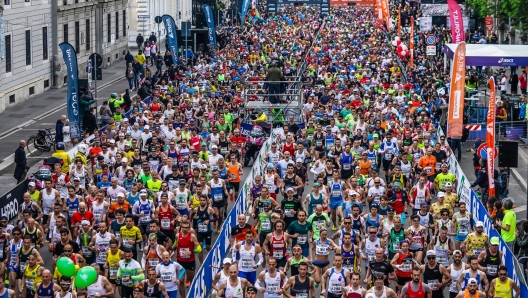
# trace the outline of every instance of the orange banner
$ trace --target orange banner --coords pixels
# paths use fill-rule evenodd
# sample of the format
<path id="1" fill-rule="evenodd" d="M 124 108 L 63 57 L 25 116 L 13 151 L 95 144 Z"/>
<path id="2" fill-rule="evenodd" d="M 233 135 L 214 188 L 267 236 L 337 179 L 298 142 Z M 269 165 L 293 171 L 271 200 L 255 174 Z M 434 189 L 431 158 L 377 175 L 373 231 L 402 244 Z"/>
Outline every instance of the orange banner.
<path id="1" fill-rule="evenodd" d="M 384 20 L 386 23 L 387 30 L 390 30 L 390 20 L 389 9 L 388 0 L 381 0 L 382 13 L 383 15 Z"/>
<path id="2" fill-rule="evenodd" d="M 414 65 L 413 66 L 414 60 L 414 19 L 411 15 L 410 20 L 411 24 L 410 33 L 410 42 L 409 46 L 410 54 L 410 65 L 411 69 Z"/>
<path id="3" fill-rule="evenodd" d="M 489 105 L 487 117 L 486 133 L 487 155 L 487 169 L 489 185 L 489 196 L 495 196 L 494 175 L 495 149 L 495 108 L 496 104 L 495 95 L 495 82 L 493 77 L 490 77 L 489 81 L 490 95 Z"/>
<path id="4" fill-rule="evenodd" d="M 466 46 L 465 42 L 461 42 L 458 46 L 454 54 L 450 85 L 449 107 L 448 114 L 448 124 L 447 135 L 448 137 L 457 139 L 462 138 L 463 132 L 464 96 L 465 96 L 465 79 L 466 57 Z"/>
<path id="5" fill-rule="evenodd" d="M 398 37 L 400 37 L 401 33 L 401 8 L 398 8 Z"/>

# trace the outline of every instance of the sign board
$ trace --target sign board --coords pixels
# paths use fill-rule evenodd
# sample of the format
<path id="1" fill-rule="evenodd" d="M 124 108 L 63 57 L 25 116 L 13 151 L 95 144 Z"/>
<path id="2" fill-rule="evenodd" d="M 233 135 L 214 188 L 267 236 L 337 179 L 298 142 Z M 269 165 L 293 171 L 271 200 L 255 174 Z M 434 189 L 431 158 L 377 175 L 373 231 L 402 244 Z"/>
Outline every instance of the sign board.
<path id="1" fill-rule="evenodd" d="M 428 36 L 427 34 L 425 41 L 426 45 L 431 46 L 432 46 L 436 45 L 438 41 L 437 37 L 433 34 L 429 34 Z"/>
<path id="2" fill-rule="evenodd" d="M 478 148 L 476 151 L 477 155 L 481 158 L 487 158 L 487 145 L 486 143 L 482 143 Z M 496 159 L 498 154 L 497 148 L 492 148 L 494 149 L 494 153 Z"/>
<path id="3" fill-rule="evenodd" d="M 426 46 L 426 55 L 429 56 L 435 56 L 436 54 L 436 46 Z"/>
<path id="4" fill-rule="evenodd" d="M 150 15 L 138 15 L 138 19 L 150 19 Z"/>
<path id="5" fill-rule="evenodd" d="M 321 4 L 320 8 L 321 12 L 321 16 L 325 17 L 329 15 L 330 1 L 331 0 L 321 0 Z"/>
<path id="6" fill-rule="evenodd" d="M 95 59 L 95 68 L 100 68 L 102 65 L 102 57 L 98 53 L 94 53 L 89 56 L 89 60 L 94 61 Z M 93 65 L 92 66 L 93 68 Z"/>
<path id="7" fill-rule="evenodd" d="M 191 33 L 191 22 L 181 22 L 182 29 L 181 31 L 182 37 L 188 37 L 192 36 Z"/>
<path id="8" fill-rule="evenodd" d="M 487 30 L 488 31 L 492 31 L 494 27 L 494 21 L 492 16 L 487 16 L 485 19 L 485 26 Z"/>
<path id="9" fill-rule="evenodd" d="M 267 2 L 266 0 L 267 8 L 267 12 L 272 14 L 277 12 L 277 0 L 268 0 Z"/>
<path id="10" fill-rule="evenodd" d="M 155 19 L 155 23 L 159 24 L 162 23 L 162 17 L 160 16 L 156 16 Z"/>

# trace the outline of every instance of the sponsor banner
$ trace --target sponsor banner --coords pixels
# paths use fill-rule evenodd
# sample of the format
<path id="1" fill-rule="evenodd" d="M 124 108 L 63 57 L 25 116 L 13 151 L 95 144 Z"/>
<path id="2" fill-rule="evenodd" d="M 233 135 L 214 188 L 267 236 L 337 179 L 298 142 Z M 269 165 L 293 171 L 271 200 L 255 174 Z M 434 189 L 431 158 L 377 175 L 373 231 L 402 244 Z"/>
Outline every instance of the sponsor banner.
<path id="1" fill-rule="evenodd" d="M 465 32 L 464 27 L 464 23 L 462 17 L 462 12 L 458 3 L 456 0 L 447 0 L 449 11 L 449 16 L 451 27 L 452 42 L 457 44 L 464 41 L 464 36 Z"/>
<path id="2" fill-rule="evenodd" d="M 63 54 L 68 76 L 67 83 L 67 112 L 70 123 L 70 132 L 71 138 L 82 138 L 81 126 L 81 113 L 85 112 L 80 110 L 79 102 L 78 95 L 79 97 L 78 80 L 78 69 L 76 53 L 73 47 L 68 43 L 61 43 L 59 46 Z"/>
<path id="3" fill-rule="evenodd" d="M 203 4 L 202 6 L 204 11 L 205 17 L 207 23 L 208 29 L 208 35 L 209 45 L 213 45 L 216 46 L 216 34 L 215 29 L 213 12 L 211 8 L 208 4 Z"/>
<path id="4" fill-rule="evenodd" d="M 496 91 L 494 78 L 491 76 L 488 83 L 490 87 L 490 99 L 487 118 L 486 132 L 487 154 L 487 169 L 489 185 L 489 196 L 495 196 L 495 188 L 493 176 L 494 172 L 495 155 L 492 153 L 495 148 L 495 100 L 496 102 L 495 93 Z"/>
<path id="5" fill-rule="evenodd" d="M 251 132 L 253 129 L 254 125 L 246 123 L 241 123 L 240 127 L 241 129 L 241 134 L 245 137 L 249 137 Z M 276 128 L 272 131 L 276 134 L 282 130 L 282 128 Z M 300 129 L 304 129 L 305 127 L 305 123 L 300 123 L 298 125 Z"/>
<path id="6" fill-rule="evenodd" d="M 249 207 L 249 198 L 255 175 L 262 175 L 262 170 L 264 166 L 261 161 L 262 157 L 269 148 L 274 135 L 271 136 L 265 143 L 261 150 L 256 162 L 246 179 L 239 195 L 227 217 L 215 242 L 203 262 L 201 267 L 197 271 L 188 291 L 187 298 L 204 297 L 208 297 L 212 289 L 213 280 L 216 275 L 222 268 L 222 262 L 228 253 L 230 248 L 231 227 L 237 224 L 238 215 L 245 214 Z"/>
<path id="7" fill-rule="evenodd" d="M 410 56 L 410 63 L 409 65 L 411 68 L 414 67 L 414 26 L 415 20 L 414 22 L 414 17 L 411 16 L 410 19 L 411 26 L 410 29 L 410 42 L 409 46 Z M 398 35 L 399 37 L 399 34 Z"/>
<path id="8" fill-rule="evenodd" d="M 23 196 L 25 192 L 26 192 L 28 188 L 29 180 L 25 180 L 17 185 L 10 191 L 3 195 L 0 199 L 0 214 L 7 217 L 9 222 L 10 222 L 18 217 L 19 207 L 23 202 Z"/>
<path id="9" fill-rule="evenodd" d="M 163 23 L 165 27 L 165 29 L 167 33 L 168 43 L 169 49 L 170 49 L 173 62 L 176 66 L 178 63 L 178 54 L 177 35 L 176 26 L 174 20 L 171 16 L 167 15 L 163 15 L 162 18 Z"/>
<path id="10" fill-rule="evenodd" d="M 447 136 L 455 139 L 462 138 L 463 130 L 464 101 L 465 93 L 465 70 L 466 66 L 465 62 L 466 58 L 466 44 L 461 41 L 456 50 L 453 59 L 453 64 L 451 76 L 450 93 L 448 115 L 448 127 Z"/>
<path id="11" fill-rule="evenodd" d="M 471 187 L 468 180 L 455 157 L 454 153 L 452 152 L 447 161 L 449 172 L 454 174 L 458 182 L 457 194 L 461 201 L 465 202 L 468 210 L 472 216 L 473 223 L 481 220 L 484 224 L 484 233 L 488 234 L 489 237 L 499 237 L 500 241 L 499 250 L 503 252 L 503 263 L 508 269 L 508 276 L 514 280 L 518 284 L 521 291 L 521 297 L 527 297 L 524 295 L 528 295 L 528 288 L 526 284 L 520 281 L 523 276 L 518 276 L 517 271 L 513 269 L 518 267 L 518 262 L 516 257 L 513 253 L 507 246 L 493 226 L 486 209 Z M 444 134 L 443 130 L 438 126 L 437 132 L 439 136 L 443 136 Z"/>
<path id="12" fill-rule="evenodd" d="M 330 0 L 330 6 L 334 7 L 337 6 L 346 6 L 350 5 L 363 6 L 369 6 L 371 7 L 376 5 L 376 0 Z"/>
<path id="13" fill-rule="evenodd" d="M 242 7 L 241 20 L 241 24 L 243 27 L 245 20 L 250 4 L 250 0 L 243 0 Z M 278 0 L 279 3 L 282 1 Z"/>

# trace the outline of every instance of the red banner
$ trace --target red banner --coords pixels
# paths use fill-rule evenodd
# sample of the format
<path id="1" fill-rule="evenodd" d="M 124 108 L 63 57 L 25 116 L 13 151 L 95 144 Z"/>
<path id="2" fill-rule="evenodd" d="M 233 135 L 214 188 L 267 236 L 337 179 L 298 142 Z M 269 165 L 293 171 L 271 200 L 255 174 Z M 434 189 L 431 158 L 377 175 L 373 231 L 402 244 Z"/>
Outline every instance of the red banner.
<path id="1" fill-rule="evenodd" d="M 447 136 L 454 139 L 462 138 L 463 132 L 464 97 L 465 95 L 465 79 L 466 57 L 466 46 L 465 42 L 461 42 L 458 46 L 453 57 L 453 64 L 451 76 L 448 117 L 448 127 Z"/>
<path id="2" fill-rule="evenodd" d="M 485 18 L 485 26 L 487 30 L 488 31 L 492 31 L 494 27 L 494 21 L 492 16 L 488 16 L 486 17 Z"/>
<path id="3" fill-rule="evenodd" d="M 412 69 L 414 62 L 414 19 L 411 15 L 410 20 L 411 24 L 410 31 L 410 42 L 409 46 L 410 56 L 410 66 Z"/>
<path id="4" fill-rule="evenodd" d="M 452 43 L 459 43 L 465 40 L 465 35 L 462 12 L 458 3 L 456 0 L 447 0 L 449 10 L 449 14 L 451 27 Z"/>
<path id="5" fill-rule="evenodd" d="M 489 81 L 490 91 L 490 98 L 488 111 L 487 118 L 486 133 L 487 155 L 487 169 L 489 185 L 489 196 L 495 196 L 494 175 L 495 149 L 495 108 L 496 104 L 495 97 L 495 85 L 494 78 L 490 77 Z"/>

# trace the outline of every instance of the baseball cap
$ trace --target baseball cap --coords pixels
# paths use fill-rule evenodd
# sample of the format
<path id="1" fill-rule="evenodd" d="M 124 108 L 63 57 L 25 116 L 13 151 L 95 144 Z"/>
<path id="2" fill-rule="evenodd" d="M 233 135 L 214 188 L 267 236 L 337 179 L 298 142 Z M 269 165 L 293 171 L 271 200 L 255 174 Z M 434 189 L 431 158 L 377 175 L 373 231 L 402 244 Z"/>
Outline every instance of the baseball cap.
<path id="1" fill-rule="evenodd" d="M 189 163 L 188 162 L 184 162 L 183 165 L 184 166 L 189 166 Z"/>
<path id="2" fill-rule="evenodd" d="M 499 238 L 495 236 L 496 237 L 492 237 L 490 240 L 490 244 L 493 245 L 499 245 L 500 243 Z"/>
<path id="3" fill-rule="evenodd" d="M 149 125 L 145 125 L 144 128 L 145 129 L 149 129 L 150 128 Z"/>
<path id="4" fill-rule="evenodd" d="M 75 177 L 74 176 L 73 181 L 79 181 L 80 182 L 81 181 L 80 177 Z"/>
<path id="5" fill-rule="evenodd" d="M 117 195 L 117 197 L 124 197 L 124 194 L 121 192 L 120 191 Z"/>
<path id="6" fill-rule="evenodd" d="M 294 192 L 294 189 L 291 187 L 290 187 L 286 189 L 286 192 L 291 192 L 289 191 Z"/>
<path id="7" fill-rule="evenodd" d="M 29 182 L 28 186 L 36 186 L 35 182 Z"/>
<path id="8" fill-rule="evenodd" d="M 373 134 L 373 138 L 379 138 L 379 135 L 377 134 Z"/>
<path id="9" fill-rule="evenodd" d="M 147 191 L 144 189 L 143 188 L 140 192 L 140 195 L 147 195 Z"/>
<path id="10" fill-rule="evenodd" d="M 426 206 L 430 205 L 426 202 L 421 202 L 420 205 L 420 207 Z"/>
<path id="11" fill-rule="evenodd" d="M 444 192 L 438 192 L 437 197 L 437 198 L 442 197 L 446 196 L 445 195 Z"/>
<path id="12" fill-rule="evenodd" d="M 232 264 L 232 259 L 230 258 L 224 258 L 223 263 L 224 264 Z"/>
<path id="13" fill-rule="evenodd" d="M 452 187 L 452 184 L 450 182 L 446 182 L 444 185 L 444 187 Z"/>
<path id="14" fill-rule="evenodd" d="M 397 182 L 394 182 L 394 186 L 397 186 L 401 187 L 401 183 L 399 181 L 395 181 Z"/>
<path id="15" fill-rule="evenodd" d="M 314 188 L 315 187 L 317 187 L 322 186 L 317 182 L 313 183 Z"/>
<path id="16" fill-rule="evenodd" d="M 81 225 L 90 225 L 90 221 L 88 220 L 82 220 L 81 223 Z"/>
<path id="17" fill-rule="evenodd" d="M 128 161 L 128 159 L 126 158 L 122 158 L 122 162 L 127 163 Z"/>
<path id="18" fill-rule="evenodd" d="M 426 254 L 427 257 L 432 256 L 436 256 L 436 252 L 433 250 L 428 250 Z"/>
<path id="19" fill-rule="evenodd" d="M 390 213 L 395 212 L 394 208 L 390 206 L 387 208 L 387 212 L 392 212 Z"/>
<path id="20" fill-rule="evenodd" d="M 303 163 L 303 159 L 299 158 L 297 158 L 296 161 L 298 163 Z"/>
<path id="21" fill-rule="evenodd" d="M 350 196 L 352 196 L 356 195 L 357 197 L 358 194 L 359 193 L 353 190 L 350 190 L 349 193 Z"/>
<path id="22" fill-rule="evenodd" d="M 213 145 L 211 148 L 213 149 L 218 148 L 217 145 Z"/>
<path id="23" fill-rule="evenodd" d="M 205 164 L 203 164 L 199 167 L 202 169 L 207 169 L 207 165 Z"/>
<path id="24" fill-rule="evenodd" d="M 482 221 L 478 221 L 475 223 L 475 227 L 484 227 L 484 225 Z"/>
<path id="25" fill-rule="evenodd" d="M 176 165 L 172 165 L 171 169 L 174 171 L 174 170 L 178 170 L 178 166 Z"/>
<path id="26" fill-rule="evenodd" d="M 478 286 L 478 283 L 476 279 L 474 278 L 469 278 L 467 283 L 468 285 L 471 284 L 477 284 Z"/>
<path id="27" fill-rule="evenodd" d="M 453 255 L 461 254 L 460 255 L 463 253 L 459 250 L 456 250 L 453 252 Z"/>

